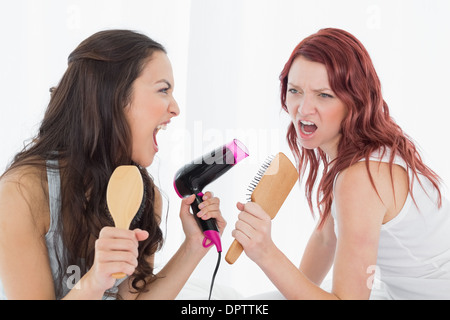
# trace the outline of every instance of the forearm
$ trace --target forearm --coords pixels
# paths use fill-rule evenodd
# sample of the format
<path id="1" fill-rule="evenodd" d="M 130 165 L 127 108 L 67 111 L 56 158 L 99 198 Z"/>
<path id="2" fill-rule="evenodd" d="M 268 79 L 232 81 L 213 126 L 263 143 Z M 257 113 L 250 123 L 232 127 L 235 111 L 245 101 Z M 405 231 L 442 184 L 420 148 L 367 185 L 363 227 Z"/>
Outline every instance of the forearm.
<path id="1" fill-rule="evenodd" d="M 92 282 L 94 280 L 90 277 L 89 272 L 84 275 L 67 294 L 62 300 L 98 300 L 102 299 L 104 294 L 105 290 L 100 289 L 96 289 Z"/>
<path id="2" fill-rule="evenodd" d="M 332 218 L 328 218 L 321 229 L 316 227 L 311 236 L 304 251 L 302 259 L 299 268 L 305 276 L 317 285 L 320 285 L 328 273 L 334 261 L 336 246 L 336 237 L 334 231 L 334 221 Z"/>
<path id="3" fill-rule="evenodd" d="M 198 264 L 205 255 L 208 249 L 200 248 L 196 245 L 192 245 L 185 241 L 174 255 L 161 271 L 156 275 L 156 279 L 147 286 L 148 291 L 139 295 L 136 299 L 149 300 L 155 299 L 162 300 L 170 300 L 175 299 Z"/>
<path id="4" fill-rule="evenodd" d="M 258 263 L 259 266 L 272 282 L 284 296 L 285 298 L 290 300 L 309 299 L 319 300 L 326 299 L 338 299 L 334 294 L 326 292 L 306 277 L 279 249 L 275 247 L 268 254 L 270 258 Z"/>
<path id="5" fill-rule="evenodd" d="M 305 249 L 299 268 L 303 273 L 309 279 L 317 285 L 321 285 L 322 282 L 328 273 L 333 263 L 335 251 L 335 246 L 327 245 L 322 243 L 318 243 L 318 239 L 312 237 L 309 241 Z"/>

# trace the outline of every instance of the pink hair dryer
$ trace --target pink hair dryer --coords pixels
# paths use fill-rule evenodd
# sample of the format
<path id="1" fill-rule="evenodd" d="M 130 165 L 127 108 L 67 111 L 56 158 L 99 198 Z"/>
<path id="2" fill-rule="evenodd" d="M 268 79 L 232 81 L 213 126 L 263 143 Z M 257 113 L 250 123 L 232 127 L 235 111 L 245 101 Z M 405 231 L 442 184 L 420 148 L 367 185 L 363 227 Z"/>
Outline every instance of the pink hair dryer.
<path id="1" fill-rule="evenodd" d="M 202 190 L 209 184 L 221 176 L 249 155 L 246 147 L 239 140 L 235 139 L 233 141 L 210 152 L 182 167 L 176 172 L 174 180 L 174 189 L 181 198 L 195 194 L 196 198 L 191 206 L 195 218 L 203 232 L 205 237 L 203 241 L 203 246 L 208 247 L 214 244 L 218 252 L 222 252 L 220 237 L 215 219 L 202 220 L 196 216 L 199 211 L 198 206 L 202 201 Z"/>

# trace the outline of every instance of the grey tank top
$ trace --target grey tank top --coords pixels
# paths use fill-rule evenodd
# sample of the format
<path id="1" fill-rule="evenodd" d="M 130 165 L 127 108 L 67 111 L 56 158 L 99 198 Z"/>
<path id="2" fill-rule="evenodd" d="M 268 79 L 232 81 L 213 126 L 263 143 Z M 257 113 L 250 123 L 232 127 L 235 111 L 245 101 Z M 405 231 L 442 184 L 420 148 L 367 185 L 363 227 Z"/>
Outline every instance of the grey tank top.
<path id="1" fill-rule="evenodd" d="M 81 276 L 80 271 L 80 267 L 75 265 L 68 266 L 63 278 L 63 283 L 59 286 L 61 290 L 58 290 L 57 282 L 60 278 L 58 273 L 60 269 L 57 256 L 62 257 L 64 252 L 63 242 L 60 235 L 56 231 L 59 225 L 59 221 L 61 209 L 61 204 L 60 193 L 61 187 L 59 169 L 52 169 L 58 167 L 58 160 L 47 160 L 47 173 L 49 196 L 50 220 L 50 226 L 48 232 L 45 237 L 49 256 L 50 264 L 55 285 L 56 298 L 59 299 L 63 298 L 71 290 L 78 290 L 77 283 Z M 102 299 L 114 299 L 118 291 L 118 287 L 126 278 L 117 280 L 114 286 L 105 293 Z"/>

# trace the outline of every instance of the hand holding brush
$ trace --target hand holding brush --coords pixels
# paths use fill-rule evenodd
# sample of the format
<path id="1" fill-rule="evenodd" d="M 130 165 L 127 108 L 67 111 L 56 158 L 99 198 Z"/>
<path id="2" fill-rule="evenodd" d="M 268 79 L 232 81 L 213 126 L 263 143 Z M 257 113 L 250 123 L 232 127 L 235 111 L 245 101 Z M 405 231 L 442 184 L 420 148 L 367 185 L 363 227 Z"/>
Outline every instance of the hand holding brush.
<path id="1" fill-rule="evenodd" d="M 242 242 L 246 242 L 249 235 L 256 235 L 255 230 L 251 224 L 260 225 L 268 221 L 270 227 L 270 220 L 275 217 L 285 200 L 298 179 L 298 174 L 296 169 L 289 159 L 283 153 L 279 153 L 274 157 L 269 159 L 263 165 L 251 183 L 249 189 L 250 202 L 245 205 L 238 203 L 238 208 L 241 212 L 239 225 L 243 228 L 239 231 L 234 230 L 233 235 L 239 234 L 235 237 L 241 239 Z M 236 238 L 230 247 L 225 258 L 229 264 L 233 264 L 238 258 L 244 249 Z M 252 214 L 240 209 L 248 209 Z"/>
<path id="2" fill-rule="evenodd" d="M 272 226 L 271 218 L 261 207 L 261 206 L 254 202 L 242 203 L 238 202 L 237 207 L 240 212 L 238 216 L 238 220 L 236 223 L 236 227 L 232 234 L 236 242 L 240 247 L 245 248 L 246 255 L 252 260 L 256 262 L 265 255 L 270 254 L 271 250 L 269 249 L 273 248 L 274 244 L 271 238 L 271 224 Z"/>

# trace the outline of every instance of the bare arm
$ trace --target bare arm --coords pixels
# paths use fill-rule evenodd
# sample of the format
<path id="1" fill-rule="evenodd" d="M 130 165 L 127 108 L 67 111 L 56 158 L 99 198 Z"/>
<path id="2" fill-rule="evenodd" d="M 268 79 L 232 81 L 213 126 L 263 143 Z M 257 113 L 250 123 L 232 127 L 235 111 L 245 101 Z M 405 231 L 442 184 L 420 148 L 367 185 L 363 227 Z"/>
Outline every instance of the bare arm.
<path id="1" fill-rule="evenodd" d="M 124 284 L 121 289 L 121 296 L 126 295 L 127 299 L 129 298 L 144 299 L 148 300 L 153 299 L 175 299 L 198 264 L 211 248 L 204 249 L 202 245 L 203 235 L 192 215 L 189 211 L 190 205 L 193 201 L 194 197 L 182 199 L 180 211 L 180 216 L 186 238 L 178 250 L 170 260 L 156 276 L 156 279 L 147 285 L 147 292 L 132 296 L 129 292 L 130 284 Z M 222 218 L 220 211 L 218 198 L 214 198 L 210 192 L 206 192 L 203 203 L 205 206 L 199 214 L 205 219 L 215 217 L 221 234 L 227 222 Z"/>
<path id="2" fill-rule="evenodd" d="M 336 186 L 335 200 L 337 209 L 338 235 L 334 262 L 333 287 L 331 292 L 324 291 L 315 282 L 320 282 L 330 258 L 323 260 L 326 255 L 319 254 L 317 264 L 319 268 L 317 273 L 312 270 L 314 263 L 314 253 L 310 249 L 317 248 L 317 239 L 312 238 L 312 244 L 308 246 L 307 255 L 303 261 L 300 270 L 291 263 L 274 244 L 270 237 L 270 219 L 262 209 L 252 202 L 240 207 L 239 223 L 233 233 L 236 239 L 242 244 L 247 255 L 258 264 L 284 296 L 288 299 L 367 299 L 370 295 L 370 289 L 367 283 L 369 276 L 368 271 L 370 267 L 376 264 L 378 244 L 380 228 L 388 208 L 392 205 L 393 197 L 392 186 L 388 170 L 378 170 L 377 165 L 371 165 L 371 171 L 378 190 L 386 190 L 378 195 L 372 186 L 364 163 L 353 166 L 340 174 Z"/>
<path id="3" fill-rule="evenodd" d="M 50 216 L 47 197 L 41 179 L 41 173 L 35 169 L 27 168 L 11 173 L 0 180 L 0 277 L 7 299 L 55 299 L 54 282 L 49 261 L 48 250 L 45 237 L 50 223 Z M 105 228 L 100 235 L 101 240 L 96 248 L 96 255 L 94 265 L 80 280 L 77 284 L 63 299 L 100 299 L 106 290 L 113 286 L 115 280 L 110 275 L 116 272 L 125 272 L 129 274 L 133 273 L 133 252 L 142 233 L 128 230 L 121 230 L 114 228 Z M 117 248 L 121 248 L 122 252 L 118 253 Z M 111 259 L 111 251 L 115 256 Z M 113 246 L 108 247 L 112 242 Z"/>
<path id="4" fill-rule="evenodd" d="M 307 278 L 317 285 L 320 285 L 328 273 L 333 263 L 336 247 L 336 238 L 334 230 L 334 219 L 330 216 L 320 230 L 317 226 L 311 236 L 305 249 L 299 268 Z"/>
<path id="5" fill-rule="evenodd" d="M 5 177 L 0 181 L 0 276 L 7 299 L 55 299 L 53 282 L 45 240 L 45 215 L 39 212 L 46 211 L 42 196 L 34 188 L 42 188 L 40 183 L 35 183 L 35 176 L 31 173 L 21 178 L 16 174 Z"/>
<path id="6" fill-rule="evenodd" d="M 271 220 L 269 216 L 264 212 L 260 206 L 252 202 L 245 204 L 238 203 L 238 208 L 241 212 L 235 230 L 231 233 L 242 245 L 247 256 L 255 262 L 264 272 L 281 293 L 288 299 L 335 299 L 338 297 L 324 291 L 313 282 L 282 253 L 273 242 L 270 236 Z"/>

